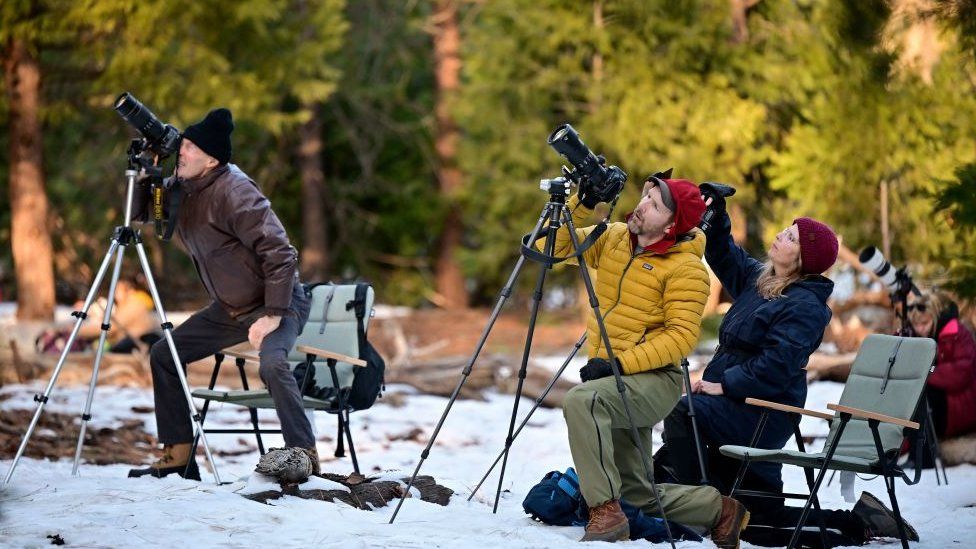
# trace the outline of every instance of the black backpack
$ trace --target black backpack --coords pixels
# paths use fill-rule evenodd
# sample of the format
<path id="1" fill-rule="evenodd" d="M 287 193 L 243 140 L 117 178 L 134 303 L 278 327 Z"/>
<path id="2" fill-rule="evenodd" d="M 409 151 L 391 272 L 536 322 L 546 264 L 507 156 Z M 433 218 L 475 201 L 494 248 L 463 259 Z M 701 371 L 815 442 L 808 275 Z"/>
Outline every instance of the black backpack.
<path id="1" fill-rule="evenodd" d="M 360 283 L 356 285 L 355 298 L 346 305 L 347 310 L 354 308 L 357 321 L 357 334 L 359 342 L 360 359 L 366 361 L 367 366 L 354 369 L 354 378 L 346 402 L 354 410 L 362 410 L 370 408 L 385 389 L 384 377 L 385 371 L 385 362 L 381 356 L 367 339 L 365 323 L 367 313 L 366 308 L 366 297 L 369 284 Z"/>

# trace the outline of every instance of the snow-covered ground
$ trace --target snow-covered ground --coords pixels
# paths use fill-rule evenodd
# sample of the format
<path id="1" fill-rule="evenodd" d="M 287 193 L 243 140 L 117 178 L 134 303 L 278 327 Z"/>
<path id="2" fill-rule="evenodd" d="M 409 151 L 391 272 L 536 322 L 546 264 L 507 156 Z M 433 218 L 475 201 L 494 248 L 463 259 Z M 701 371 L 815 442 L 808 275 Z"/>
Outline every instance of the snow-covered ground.
<path id="1" fill-rule="evenodd" d="M 535 523 L 522 513 L 521 502 L 527 490 L 547 472 L 572 465 L 560 410 L 540 409 L 513 446 L 497 516 L 490 512 L 497 476 L 469 503 L 465 499 L 503 445 L 512 407 L 511 397 L 492 394 L 486 402 L 457 401 L 420 473 L 429 474 L 457 492 L 447 507 L 408 499 L 393 525 L 388 524 L 394 506 L 366 512 L 340 504 L 286 497 L 266 505 L 243 498 L 240 494 L 260 488 L 260 479 L 252 473 L 258 452 L 217 459 L 222 479 L 231 483 L 217 487 L 205 469 L 203 483 L 177 479 L 126 479 L 127 465 L 101 466 L 82 464 L 79 477 L 71 477 L 71 460 L 55 462 L 22 459 L 9 486 L 0 493 L 0 545 L 14 547 L 49 546 L 48 535 L 60 535 L 69 546 L 100 547 L 210 546 L 421 547 L 570 547 L 582 534 L 582 528 L 556 528 Z M 392 386 L 387 393 L 405 393 L 405 397 L 381 400 L 370 410 L 353 414 L 353 424 L 359 459 L 363 472 L 411 474 L 448 400 L 419 394 L 406 387 Z M 972 547 L 976 522 L 976 466 L 949 468 L 950 486 L 937 486 L 932 471 L 926 471 L 920 486 L 898 486 L 903 513 L 921 534 L 920 548 Z M 152 414 L 132 411 L 152 406 L 151 390 L 100 387 L 95 397 L 93 427 L 110 426 L 123 419 L 142 418 L 150 432 L 156 432 Z M 79 414 L 84 405 L 85 387 L 58 387 L 46 410 Z M 0 412 L 16 408 L 33 409 L 32 395 L 45 387 L 39 385 L 6 387 L 0 392 L 10 397 L 0 403 Z M 840 395 L 841 384 L 819 383 L 812 385 L 807 407 L 822 410 Z M 325 471 L 351 473 L 351 461 L 332 458 L 332 443 L 319 441 Z M 242 424 L 248 417 L 234 406 L 217 407 L 207 423 Z M 216 434 L 209 437 L 212 448 L 232 451 L 254 445 L 251 439 Z M 820 492 L 824 507 L 847 508 L 836 482 Z M 784 472 L 788 491 L 802 491 L 806 488 L 800 470 L 788 467 Z M 858 480 L 855 491 L 868 490 L 887 502 L 882 480 Z M 333 417 L 320 412 L 315 419 L 319 436 L 335 436 Z M 826 433 L 826 426 L 804 421 L 804 433 Z M 0 461 L 0 475 L 5 475 L 12 461 Z M 266 445 L 280 445 L 280 439 L 268 435 Z M 519 408 L 522 416 L 532 402 L 524 399 Z M 647 546 L 647 542 L 630 542 L 623 546 Z M 424 434 L 415 438 L 410 431 L 420 428 Z M 710 547 L 686 542 L 683 547 Z M 400 407 L 390 405 L 395 400 L 403 400 Z"/>

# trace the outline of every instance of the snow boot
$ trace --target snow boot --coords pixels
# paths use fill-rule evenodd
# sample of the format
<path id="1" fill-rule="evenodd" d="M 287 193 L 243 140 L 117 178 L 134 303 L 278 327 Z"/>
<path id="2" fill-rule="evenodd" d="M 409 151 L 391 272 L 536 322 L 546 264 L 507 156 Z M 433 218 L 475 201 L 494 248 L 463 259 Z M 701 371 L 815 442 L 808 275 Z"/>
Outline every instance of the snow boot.
<path id="1" fill-rule="evenodd" d="M 162 458 L 147 467 L 139 469 L 131 469 L 128 473 L 128 478 L 135 478 L 146 476 L 161 478 L 174 473 L 184 478 L 197 481 L 201 480 L 200 473 L 194 456 L 190 455 L 192 443 L 182 443 L 171 445 L 164 445 Z"/>
<path id="2" fill-rule="evenodd" d="M 585 533 L 580 541 L 599 541 L 612 542 L 629 540 L 630 535 L 629 520 L 620 507 L 619 500 L 614 499 L 589 509 L 589 520 L 585 528 Z"/>
<path id="3" fill-rule="evenodd" d="M 744 505 L 735 499 L 722 495 L 721 502 L 721 513 L 718 522 L 711 531 L 710 535 L 713 542 L 717 547 L 725 549 L 734 549 L 739 547 L 740 535 L 749 523 L 750 515 Z"/>
<path id="4" fill-rule="evenodd" d="M 866 536 L 868 539 L 883 537 L 900 539 L 895 513 L 889 509 L 875 496 L 865 491 L 861 495 L 852 512 L 864 523 Z M 903 520 L 906 536 L 909 541 L 918 542 L 919 538 L 917 531 L 909 524 Z"/>

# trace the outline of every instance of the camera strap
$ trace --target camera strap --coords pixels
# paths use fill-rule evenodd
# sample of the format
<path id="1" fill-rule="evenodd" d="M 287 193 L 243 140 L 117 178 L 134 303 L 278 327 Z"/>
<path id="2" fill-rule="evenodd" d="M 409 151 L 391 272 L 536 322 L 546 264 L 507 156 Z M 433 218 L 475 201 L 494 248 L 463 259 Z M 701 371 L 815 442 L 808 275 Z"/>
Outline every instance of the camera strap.
<path id="1" fill-rule="evenodd" d="M 160 236 L 157 234 L 161 240 L 168 241 L 171 239 L 178 220 L 179 209 L 182 202 L 183 195 L 182 182 L 175 177 L 167 193 L 167 219 L 164 233 Z"/>
<path id="2" fill-rule="evenodd" d="M 607 223 L 601 221 L 579 246 L 576 252 L 568 256 L 560 257 L 551 256 L 544 253 L 540 252 L 534 248 L 534 242 L 529 242 L 532 233 L 526 234 L 522 239 L 521 253 L 525 258 L 535 262 L 551 266 L 565 261 L 569 259 L 581 257 L 585 251 L 589 249 L 604 233 L 607 229 Z M 536 241 L 547 237 L 544 233 L 536 237 Z"/>

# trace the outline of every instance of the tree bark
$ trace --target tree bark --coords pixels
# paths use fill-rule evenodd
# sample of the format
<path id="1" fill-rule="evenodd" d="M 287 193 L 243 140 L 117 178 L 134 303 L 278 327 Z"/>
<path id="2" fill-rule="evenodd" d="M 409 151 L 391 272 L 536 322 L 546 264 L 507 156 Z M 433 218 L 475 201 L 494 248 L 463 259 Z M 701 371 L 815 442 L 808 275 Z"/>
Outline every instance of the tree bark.
<path id="1" fill-rule="evenodd" d="M 435 138 L 435 150 L 438 161 L 437 174 L 441 193 L 447 204 L 448 209 L 438 244 L 435 272 L 435 289 L 441 298 L 439 304 L 448 309 L 459 309 L 468 307 L 468 296 L 464 276 L 456 254 L 462 245 L 463 229 L 462 213 L 457 195 L 462 186 L 462 175 L 457 166 L 457 152 L 460 133 L 451 112 L 460 84 L 460 34 L 456 1 L 452 0 L 438 0 L 434 16 L 434 49 L 437 96 L 435 108 L 436 129 Z"/>
<path id="2" fill-rule="evenodd" d="M 48 207 L 43 170 L 42 132 L 39 116 L 41 74 L 39 64 L 26 42 L 19 38 L 10 38 L 4 46 L 3 57 L 5 81 L 9 110 L 10 177 L 11 238 L 18 300 L 17 318 L 21 320 L 52 320 L 54 311 L 54 285 L 53 252 L 48 221 Z"/>
<path id="3" fill-rule="evenodd" d="M 734 44 L 743 44 L 748 41 L 749 35 L 747 22 L 748 10 L 758 4 L 759 0 L 730 0 L 730 7 L 732 23 L 732 37 L 731 39 Z"/>
<path id="4" fill-rule="evenodd" d="M 312 115 L 309 120 L 299 127 L 299 145 L 298 152 L 302 199 L 302 222 L 303 242 L 301 254 L 301 272 L 303 279 L 313 281 L 324 281 L 328 279 L 329 269 L 328 231 L 324 211 L 327 198 L 327 192 L 321 155 L 323 147 L 320 105 L 314 105 L 310 107 Z"/>
<path id="5" fill-rule="evenodd" d="M 889 217 L 889 182 L 883 179 L 880 183 L 879 199 L 880 215 L 880 227 L 882 238 L 882 249 L 885 259 L 891 260 L 891 247 Z"/>

